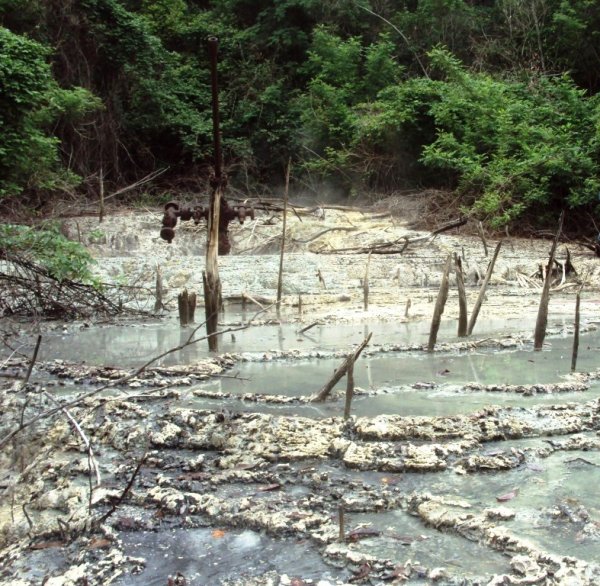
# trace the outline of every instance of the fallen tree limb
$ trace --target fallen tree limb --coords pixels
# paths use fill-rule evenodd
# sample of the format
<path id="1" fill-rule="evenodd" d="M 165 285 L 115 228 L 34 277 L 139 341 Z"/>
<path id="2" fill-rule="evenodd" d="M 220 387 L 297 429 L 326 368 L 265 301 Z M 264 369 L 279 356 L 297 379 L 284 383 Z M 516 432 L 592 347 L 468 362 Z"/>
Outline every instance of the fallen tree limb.
<path id="1" fill-rule="evenodd" d="M 467 223 L 467 218 L 464 217 L 446 224 L 426 235 L 417 237 L 411 239 L 404 235 L 396 240 L 364 246 L 340 248 L 326 251 L 319 251 L 320 254 L 356 253 L 357 254 L 403 254 L 409 245 L 421 242 L 429 242 L 434 240 L 437 235 L 454 228 L 459 227 Z M 398 246 L 402 241 L 403 244 L 399 249 Z"/>
<path id="2" fill-rule="evenodd" d="M 52 402 L 60 408 L 72 425 L 84 443 L 90 464 L 94 471 L 96 478 L 96 485 L 101 486 L 101 476 L 97 460 L 95 458 L 91 444 L 80 425 L 77 421 L 67 409 L 63 407 L 61 403 L 56 398 L 46 391 L 42 393 Z M 90 477 L 91 475 L 91 468 L 90 470 Z"/>
<path id="3" fill-rule="evenodd" d="M 130 491 L 137 476 L 142 466 L 145 461 L 147 456 L 147 451 L 142 456 L 137 465 L 127 485 L 124 490 L 119 497 L 113 504 L 111 508 L 94 523 L 97 526 L 102 525 L 117 509 L 126 497 Z"/>
<path id="4" fill-rule="evenodd" d="M 329 232 L 336 231 L 340 231 L 349 232 L 356 231 L 359 229 L 356 227 L 332 227 L 319 232 L 313 236 L 307 239 L 292 239 L 294 243 L 305 244 L 309 243 Z"/>

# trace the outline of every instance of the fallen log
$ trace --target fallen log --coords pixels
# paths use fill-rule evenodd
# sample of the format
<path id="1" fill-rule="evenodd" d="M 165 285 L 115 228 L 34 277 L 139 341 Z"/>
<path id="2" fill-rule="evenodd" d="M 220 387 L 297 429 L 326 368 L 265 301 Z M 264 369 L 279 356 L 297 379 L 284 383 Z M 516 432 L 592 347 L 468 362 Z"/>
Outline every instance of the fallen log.
<path id="1" fill-rule="evenodd" d="M 421 242 L 433 241 L 437 235 L 454 228 L 459 227 L 467 223 L 467 218 L 461 218 L 444 225 L 427 235 L 417 237 L 410 239 L 405 235 L 395 240 L 366 246 L 340 248 L 324 251 L 317 252 L 323 254 L 353 253 L 360 254 L 401 254 L 405 252 L 409 245 Z M 401 242 L 403 243 L 401 247 L 397 247 Z"/>

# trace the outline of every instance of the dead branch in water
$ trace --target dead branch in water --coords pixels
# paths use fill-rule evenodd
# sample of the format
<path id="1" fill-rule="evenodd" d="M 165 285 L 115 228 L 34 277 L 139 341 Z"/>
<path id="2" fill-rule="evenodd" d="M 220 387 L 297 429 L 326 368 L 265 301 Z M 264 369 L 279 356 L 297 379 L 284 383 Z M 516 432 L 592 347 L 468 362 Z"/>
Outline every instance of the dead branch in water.
<path id="1" fill-rule="evenodd" d="M 347 357 L 339 368 L 336 370 L 331 378 L 318 393 L 310 400 L 313 402 L 321 402 L 325 400 L 332 390 L 335 385 L 339 382 L 346 373 L 349 367 L 350 363 L 354 364 L 364 349 L 368 344 L 372 336 L 372 333 L 369 334 L 354 353 Z"/>
<path id="2" fill-rule="evenodd" d="M 475 304 L 468 324 L 467 335 L 471 336 L 482 304 L 485 297 L 485 293 L 493 272 L 494 266 L 498 256 L 501 247 L 502 241 L 499 241 L 494 252 L 492 259 L 488 265 L 488 269 Z"/>
<path id="3" fill-rule="evenodd" d="M 552 268 L 554 264 L 556 251 L 563 224 L 564 216 L 564 212 L 561 212 L 557 228 L 552 245 L 546 270 L 545 278 L 534 332 L 534 350 L 538 351 L 542 349 L 546 332 L 548 308 L 550 293 L 550 289 L 552 278 Z"/>
<path id="4" fill-rule="evenodd" d="M 147 451 L 142 456 L 137 465 L 124 490 L 119 497 L 113 504 L 111 508 L 106 513 L 96 520 L 94 524 L 98 526 L 105 522 L 117 509 L 119 505 L 123 502 L 127 495 L 130 491 L 137 476 L 142 466 L 145 461 L 147 456 Z"/>
<path id="5" fill-rule="evenodd" d="M 22 387 L 26 386 L 28 383 L 34 366 L 37 359 L 38 354 L 42 338 L 42 336 L 38 335 L 35 348 L 25 377 L 22 383 Z"/>
<path id="6" fill-rule="evenodd" d="M 30 427 L 39 421 L 45 419 L 54 415 L 58 412 L 80 404 L 87 399 L 92 397 L 104 391 L 121 385 L 131 380 L 139 375 L 151 365 L 169 355 L 182 350 L 191 345 L 207 340 L 210 335 L 206 335 L 196 338 L 195 336 L 198 331 L 205 326 L 205 321 L 193 329 L 187 339 L 182 343 L 152 358 L 134 371 L 116 380 L 110 382 L 96 389 L 86 392 L 71 400 L 61 404 L 61 406 L 48 409 L 34 416 L 27 421 L 23 421 L 0 439 L 0 450 L 18 434 Z M 227 333 L 244 330 L 251 326 L 253 321 L 261 314 L 271 309 L 272 305 L 259 311 L 245 324 L 240 326 L 228 328 L 211 335 L 220 336 Z"/>
<path id="7" fill-rule="evenodd" d="M 428 344 L 428 352 L 433 352 L 435 345 L 441 321 L 441 317 L 443 313 L 448 296 L 449 288 L 449 274 L 452 260 L 452 256 L 450 254 L 447 259 L 441 280 L 440 287 L 434 311 L 430 330 L 430 334 Z"/>
<path id="8" fill-rule="evenodd" d="M 60 408 L 74 428 L 82 440 L 87 452 L 90 465 L 89 473 L 91 479 L 91 468 L 93 468 L 96 478 L 96 485 L 101 486 L 101 476 L 98 464 L 92 449 L 91 443 L 85 434 L 81 426 L 69 411 L 63 407 L 59 400 L 46 391 L 42 393 L 52 402 Z"/>

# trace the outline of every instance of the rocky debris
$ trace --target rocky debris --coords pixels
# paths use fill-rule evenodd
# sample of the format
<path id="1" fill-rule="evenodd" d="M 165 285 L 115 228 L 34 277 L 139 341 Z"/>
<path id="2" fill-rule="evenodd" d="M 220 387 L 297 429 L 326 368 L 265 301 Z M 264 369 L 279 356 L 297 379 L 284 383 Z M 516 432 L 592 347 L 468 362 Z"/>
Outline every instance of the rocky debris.
<path id="1" fill-rule="evenodd" d="M 132 376 L 132 372 L 127 370 L 108 366 L 91 366 L 58 360 L 36 363 L 36 368 L 55 376 L 60 379 L 67 379 L 76 384 L 104 384 L 127 379 L 124 384 L 138 388 L 143 385 L 148 387 L 165 386 L 190 385 L 192 381 L 203 380 L 221 373 L 235 364 L 235 359 L 230 355 L 225 354 L 217 357 L 208 358 L 194 364 L 182 365 L 169 367 L 161 366 L 150 366 Z"/>
<path id="2" fill-rule="evenodd" d="M 594 400 L 587 403 L 528 407 L 489 407 L 469 415 L 458 415 L 443 417 L 406 417 L 394 415 L 382 415 L 371 418 L 357 418 L 355 426 L 356 432 L 361 439 L 373 441 L 397 441 L 415 439 L 435 440 L 457 438 L 475 438 L 478 442 L 556 435 L 563 435 L 600 429 L 599 400 Z"/>
<path id="3" fill-rule="evenodd" d="M 488 470 L 509 470 L 517 467 L 523 464 L 525 460 L 525 454 L 513 448 L 509 451 L 496 453 L 487 455 L 485 454 L 473 454 L 456 462 L 455 466 L 468 472 L 472 472 Z"/>
<path id="4" fill-rule="evenodd" d="M 331 418 L 319 420 L 283 415 L 190 409 L 174 406 L 169 411 L 122 398 L 80 406 L 74 414 L 113 463 L 108 469 L 109 486 L 94 490 L 93 510 L 105 511 L 119 498 L 136 465 L 123 455 L 137 449 L 138 457 L 150 445 L 142 470 L 126 506 L 139 512 L 116 513 L 110 522 L 117 531 L 157 528 L 166 523 L 190 524 L 195 519 L 222 526 L 251 528 L 277 536 L 295 536 L 321 545 L 326 560 L 347 566 L 356 577 L 364 574 L 374 580 L 413 579 L 448 584 L 471 583 L 449 568 L 428 568 L 408 559 L 390 560 L 355 550 L 353 542 L 339 543 L 336 512 L 340 502 L 347 512 L 407 510 L 419 516 L 426 524 L 519 556 L 497 584 L 524 584 L 546 579 L 558 585 L 557 574 L 591 585 L 598 575 L 595 566 L 580 560 L 547 554 L 499 525 L 512 519 L 515 511 L 504 505 L 480 510 L 465 500 L 407 494 L 401 483 L 370 484 L 352 479 L 352 472 L 383 471 L 403 475 L 455 470 L 476 474 L 519 468 L 527 463 L 527 453 L 545 457 L 558 450 L 597 450 L 596 422 L 597 402 L 527 408 L 488 408 L 467 416 L 427 417 L 380 416 L 373 418 Z M 89 521 L 86 476 L 90 473 L 79 447 L 67 463 L 37 470 L 38 483 L 31 483 L 27 493 L 21 492 L 39 539 L 56 535 L 56 515 L 69 518 L 69 532 L 77 535 Z M 594 518 L 581 507 L 561 508 L 546 513 L 558 521 L 573 523 L 590 539 L 596 539 Z M 548 438 L 552 438 L 540 448 L 481 449 L 484 442 L 527 437 Z M 62 444 L 72 433 L 64 421 L 57 420 L 46 432 Z M 30 531 L 25 515 L 19 514 L 20 540 Z M 111 583 L 101 582 L 96 569 L 85 566 L 91 584 Z M 141 566 L 117 557 L 120 569 Z M 589 433 L 559 437 L 575 429 L 590 428 Z M 56 575 L 67 582 L 74 567 Z M 338 472 L 320 468 L 326 463 Z M 18 534 L 13 527 L 11 540 Z"/>
<path id="5" fill-rule="evenodd" d="M 344 464 L 350 468 L 365 470 L 370 469 L 395 472 L 430 472 L 443 470 L 447 468 L 449 459 L 454 456 L 461 455 L 474 447 L 475 442 L 466 441 L 441 444 L 416 445 L 411 443 L 396 444 L 383 442 L 371 443 L 361 443 L 340 439 L 335 442 L 334 451 L 340 455 Z"/>
<path id="6" fill-rule="evenodd" d="M 488 384 L 470 383 L 464 386 L 465 390 L 476 391 L 511 393 L 520 394 L 526 396 L 533 396 L 539 394 L 550 394 L 572 392 L 583 392 L 589 390 L 589 384 L 582 382 L 560 382 L 556 383 L 518 385 L 500 384 Z"/>
<path id="7" fill-rule="evenodd" d="M 576 584 L 591 584 L 600 579 L 600 565 L 586 562 L 570 556 L 562 556 L 549 553 L 537 547 L 529 541 L 519 537 L 506 528 L 495 524 L 496 519 L 477 512 L 468 504 L 426 494 L 415 495 L 410 498 L 409 509 L 426 523 L 440 530 L 454 532 L 470 540 L 483 542 L 487 545 L 505 552 L 515 552 L 511 564 L 515 575 L 495 576 L 490 584 L 535 584 L 542 583 L 548 585 L 571 583 Z"/>

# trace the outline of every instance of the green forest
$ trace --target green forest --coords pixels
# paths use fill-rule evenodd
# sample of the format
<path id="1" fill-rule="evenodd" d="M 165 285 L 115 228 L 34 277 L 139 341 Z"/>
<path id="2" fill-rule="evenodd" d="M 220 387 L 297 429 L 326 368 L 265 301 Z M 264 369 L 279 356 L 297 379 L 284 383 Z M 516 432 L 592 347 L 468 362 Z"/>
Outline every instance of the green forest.
<path id="1" fill-rule="evenodd" d="M 325 187 L 354 202 L 364 194 L 386 194 L 408 189 L 440 189 L 457 195 L 460 210 L 494 228 L 551 225 L 564 208 L 570 225 L 592 234 L 600 207 L 600 2 L 591 0 L 0 0 L 0 205 L 6 213 L 18 208 L 39 214 L 47 203 L 67 196 L 97 200 L 100 180 L 112 191 L 164 169 L 152 187 L 157 203 L 166 192 L 202 190 L 213 163 L 210 73 L 207 38 L 219 37 L 219 77 L 224 161 L 231 186 L 248 193 L 282 184 L 288 159 L 294 163 L 294 181 L 316 195 Z"/>

